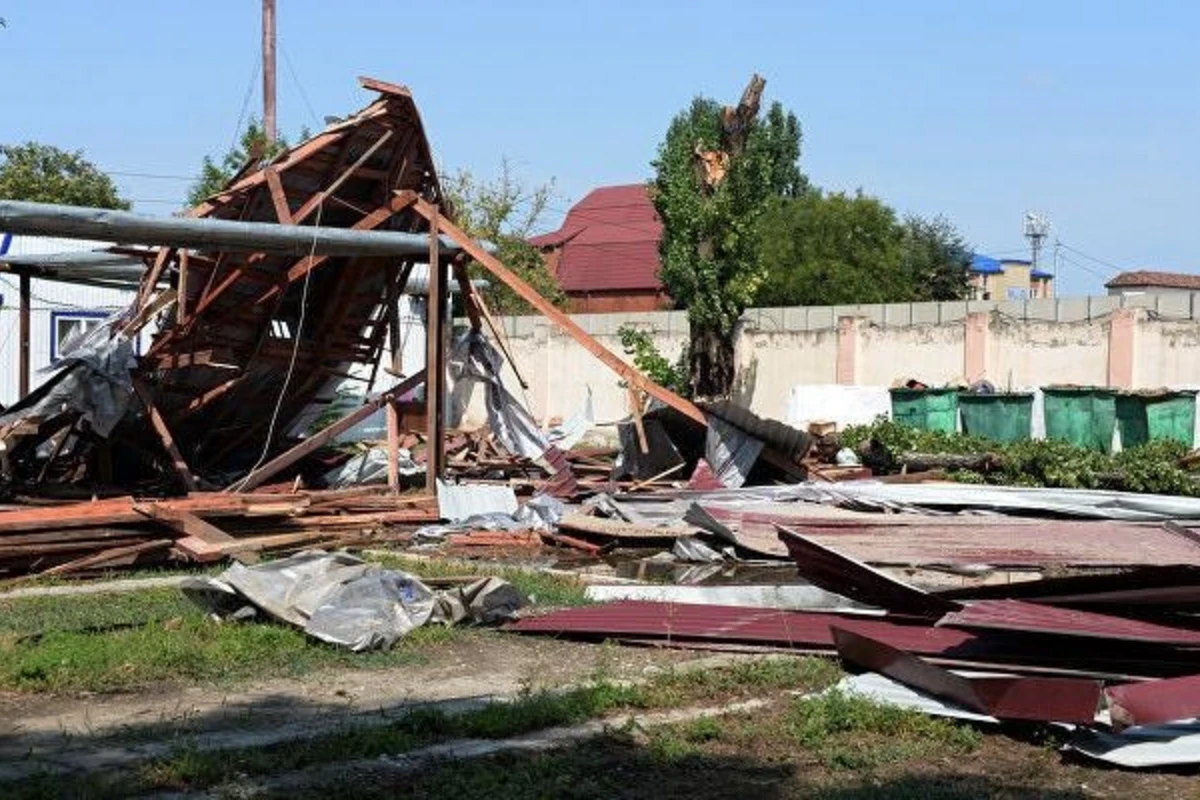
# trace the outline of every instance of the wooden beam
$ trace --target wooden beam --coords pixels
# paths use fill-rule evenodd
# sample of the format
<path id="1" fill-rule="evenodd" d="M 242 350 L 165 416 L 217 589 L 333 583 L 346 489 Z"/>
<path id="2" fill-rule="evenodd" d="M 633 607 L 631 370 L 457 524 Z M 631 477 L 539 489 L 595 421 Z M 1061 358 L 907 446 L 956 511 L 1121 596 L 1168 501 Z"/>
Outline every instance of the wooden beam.
<path id="1" fill-rule="evenodd" d="M 395 402 L 388 402 L 384 407 L 386 418 L 386 425 L 388 460 L 388 485 L 390 493 L 399 494 L 400 485 L 399 464 L 398 466 L 400 433 L 399 426 L 399 411 Z"/>
<path id="2" fill-rule="evenodd" d="M 274 208 L 276 216 L 280 224 L 288 225 L 293 224 L 293 218 L 283 186 L 277 169 L 272 166 L 268 166 L 264 170 L 266 180 Z"/>
<path id="3" fill-rule="evenodd" d="M 499 280 L 507 285 L 522 298 L 578 342 L 611 369 L 626 382 L 672 407 L 702 425 L 706 424 L 705 414 L 694 403 L 657 384 L 626 363 L 585 331 L 567 315 L 544 298 L 530 285 L 510 270 L 450 220 L 437 214 L 435 208 L 423 200 L 417 200 L 415 210 L 431 222 L 436 220 L 436 227 Z"/>
<path id="4" fill-rule="evenodd" d="M 433 493 L 444 471 L 445 463 L 444 420 L 444 405 L 446 374 L 445 322 L 446 268 L 441 264 L 438 250 L 439 238 L 437 234 L 440 215 L 436 206 L 430 206 L 429 275 L 427 296 L 426 369 L 426 488 Z"/>
<path id="5" fill-rule="evenodd" d="M 354 163 L 347 168 L 326 188 L 316 193 L 305 202 L 297 212 L 294 219 L 298 223 L 304 220 L 327 198 L 333 196 L 343 183 L 359 170 L 378 149 L 393 136 L 393 130 L 386 130 Z"/>
<path id="6" fill-rule="evenodd" d="M 412 200 L 405 196 L 396 196 L 387 205 L 379 207 L 351 226 L 351 230 L 371 230 L 380 226 L 396 213 L 411 204 Z M 327 262 L 330 257 L 322 255 L 302 258 L 287 271 L 286 283 L 291 283 L 303 278 L 306 274 Z M 269 300 L 283 290 L 283 285 L 277 284 L 266 291 L 255 300 L 255 304 L 261 304 Z M 228 286 L 223 285 L 212 293 L 216 296 Z"/>
<path id="7" fill-rule="evenodd" d="M 140 380 L 134 379 L 133 384 L 134 388 L 145 408 L 152 425 L 157 433 L 164 448 L 172 460 L 173 466 L 177 474 L 187 491 L 191 492 L 196 490 L 197 484 L 165 421 L 153 402 L 148 387 Z"/>
<path id="8" fill-rule="evenodd" d="M 30 388 L 30 318 L 31 296 L 31 277 L 23 272 L 19 277 L 19 352 L 18 375 L 19 396 L 22 400 L 29 394 Z M 56 333 L 51 331 L 52 336 Z"/>
<path id="9" fill-rule="evenodd" d="M 164 268 L 174 254 L 174 249 L 169 247 L 161 247 L 148 274 L 144 277 L 136 298 L 136 304 L 139 308 L 144 305 L 152 294 Z"/>
<path id="10" fill-rule="evenodd" d="M 190 259 L 189 252 L 185 249 L 181 249 L 179 253 L 177 292 L 176 324 L 181 325 L 187 320 L 188 280 L 189 265 Z"/>
<path id="11" fill-rule="evenodd" d="M 370 416 L 381 407 L 421 384 L 425 381 L 425 372 L 421 371 L 398 384 L 371 401 L 323 429 L 264 465 L 250 472 L 246 477 L 226 488 L 226 492 L 236 491 L 241 492 L 248 491 L 258 486 L 281 471 L 327 443 L 337 436 Z"/>
<path id="12" fill-rule="evenodd" d="M 639 442 L 640 449 L 643 454 L 649 454 L 649 449 L 648 441 L 643 422 L 643 405 L 638 395 L 637 391 L 631 385 L 628 389 L 628 396 L 630 408 Z"/>
<path id="13" fill-rule="evenodd" d="M 236 542 L 236 538 L 191 512 L 181 509 L 174 509 L 154 503 L 134 504 L 134 510 L 150 519 L 161 523 L 171 531 L 181 534 L 182 538 L 175 540 L 174 546 L 197 562 L 204 563 L 220 560 L 225 555 L 221 547 Z M 254 553 L 246 553 L 237 559 L 243 563 L 255 563 L 258 559 Z"/>

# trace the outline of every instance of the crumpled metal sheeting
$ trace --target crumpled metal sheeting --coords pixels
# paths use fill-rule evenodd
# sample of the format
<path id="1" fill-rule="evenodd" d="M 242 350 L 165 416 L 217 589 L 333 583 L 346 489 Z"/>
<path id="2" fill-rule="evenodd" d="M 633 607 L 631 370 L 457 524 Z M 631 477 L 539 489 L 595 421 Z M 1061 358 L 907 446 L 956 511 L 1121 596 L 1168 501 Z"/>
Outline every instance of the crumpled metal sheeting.
<path id="1" fill-rule="evenodd" d="M 950 483 L 888 484 L 876 481 L 849 481 L 836 484 L 803 483 L 790 488 L 789 499 L 832 504 L 870 510 L 953 509 L 980 509 L 1007 512 L 1035 513 L 1087 518 L 1135 521 L 1164 521 L 1174 519 L 1200 519 L 1200 498 L 1094 490 L 971 485 Z"/>
<path id="2" fill-rule="evenodd" d="M 253 619 L 259 612 L 301 628 L 313 637 L 357 652 L 388 648 L 413 629 L 431 622 L 453 623 L 466 618 L 489 624 L 511 618 L 525 600 L 512 586 L 496 578 L 485 578 L 449 592 L 435 592 L 414 576 L 395 570 L 390 570 L 343 553 L 310 551 L 251 568 L 237 563 L 215 578 L 189 578 L 180 585 L 185 595 L 202 608 L 226 618 Z"/>
<path id="3" fill-rule="evenodd" d="M 23 400 L 13 405 L 0 419 L 0 427 L 25 419 L 56 416 L 66 410 L 75 410 L 89 424 L 91 431 L 106 438 L 125 414 L 133 393 L 131 372 L 137 365 L 133 339 L 120 334 L 113 335 L 113 326 L 122 319 L 114 315 L 78 338 L 73 338 L 65 343 L 60 359 L 54 364 L 41 370 L 41 374 L 57 373 L 56 377 L 44 384 Z"/>
<path id="4" fill-rule="evenodd" d="M 513 454 L 536 460 L 540 458 L 549 445 L 545 435 L 531 415 L 504 386 L 500 376 L 503 364 L 500 352 L 486 340 L 481 331 L 472 330 L 463 335 L 453 346 L 449 360 L 451 391 L 455 391 L 459 383 L 472 384 L 478 382 L 484 385 L 486 406 L 491 432 L 506 450 Z"/>
<path id="5" fill-rule="evenodd" d="M 388 479 L 388 449 L 384 446 L 373 446 L 352 458 L 344 464 L 326 473 L 323 478 L 328 488 L 342 488 L 372 484 L 385 483 Z M 398 452 L 398 474 L 407 477 L 425 473 L 425 466 L 417 464 L 412 460 L 410 451 L 401 447 Z"/>
<path id="6" fill-rule="evenodd" d="M 444 524 L 426 525 L 416 530 L 413 535 L 417 541 L 436 541 L 450 533 L 479 530 L 496 531 L 527 531 L 554 532 L 566 511 L 565 505 L 557 498 L 541 493 L 531 498 L 512 513 L 497 511 L 472 514 Z"/>
<path id="7" fill-rule="evenodd" d="M 716 479 L 726 487 L 738 488 L 744 485 L 748 476 L 764 447 L 764 442 L 716 416 L 709 416 L 706 434 L 705 457 L 714 472 Z"/>

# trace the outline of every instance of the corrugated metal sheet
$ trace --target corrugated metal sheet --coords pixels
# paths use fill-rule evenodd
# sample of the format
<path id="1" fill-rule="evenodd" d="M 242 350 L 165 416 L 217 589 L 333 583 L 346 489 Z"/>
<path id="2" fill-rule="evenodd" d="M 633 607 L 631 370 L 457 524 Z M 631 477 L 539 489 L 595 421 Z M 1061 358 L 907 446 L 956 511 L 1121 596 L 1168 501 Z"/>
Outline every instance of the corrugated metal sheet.
<path id="1" fill-rule="evenodd" d="M 745 408 L 727 400 L 716 402 L 698 404 L 706 412 L 734 426 L 769 445 L 786 457 L 795 460 L 801 458 L 809 449 L 812 439 L 811 435 L 806 432 L 772 419 L 762 418 Z"/>
<path id="2" fill-rule="evenodd" d="M 959 604 L 930 594 L 893 578 L 836 551 L 809 540 L 793 530 L 780 527 L 779 539 L 784 543 L 795 562 L 801 575 L 815 584 L 829 591 L 834 591 L 864 603 L 884 608 L 894 613 L 903 613 L 936 618 L 948 612 L 962 609 Z"/>
<path id="3" fill-rule="evenodd" d="M 1191 719 L 1200 717 L 1200 674 L 1184 677 L 1110 687 L 1106 690 L 1113 719 L 1125 725 L 1143 725 Z"/>
<path id="4" fill-rule="evenodd" d="M 890 484 L 874 481 L 853 481 L 834 484 L 808 483 L 791 487 L 790 498 L 871 510 L 880 509 L 911 510 L 916 508 L 939 509 L 977 509 L 1007 512 L 1132 521 L 1159 521 L 1200 518 L 1200 498 L 1096 490 L 973 485 L 952 483 Z"/>
<path id="5" fill-rule="evenodd" d="M 1200 672 L 1200 650 L 1193 647 L 1131 642 L 1120 648 L 1106 642 L 1041 634 L 1025 635 L 1017 631 L 973 631 L 884 620 L 869 620 L 837 613 L 766 610 L 697 604 L 693 605 L 639 601 L 621 601 L 599 606 L 574 608 L 522 620 L 507 628 L 520 633 L 575 636 L 593 639 L 618 638 L 688 645 L 699 643 L 766 645 L 787 649 L 830 652 L 833 648 L 832 625 L 946 665 L 1001 667 L 1017 671 L 1064 670 L 1083 676 L 1176 676 Z"/>
<path id="6" fill-rule="evenodd" d="M 515 513 L 519 506 L 512 487 L 506 486 L 475 484 L 452 484 L 438 480 L 437 485 L 437 495 L 439 515 L 443 519 L 453 522 L 458 522 L 471 517 L 497 513 L 510 515 Z"/>
<path id="7" fill-rule="evenodd" d="M 833 632 L 839 655 L 846 661 L 860 668 L 880 673 L 934 696 L 949 700 L 969 710 L 998 718 L 1050 722 L 1089 723 L 1093 721 L 1100 701 L 1101 681 L 1075 678 L 998 676 L 967 678 L 873 639 L 835 627 Z"/>
<path id="8" fill-rule="evenodd" d="M 1200 631 L 1176 628 L 1109 615 L 1059 608 L 1016 600 L 986 600 L 973 603 L 962 610 L 946 614 L 937 625 L 971 629 L 982 629 L 1069 636 L 1132 642 L 1200 646 Z"/>
<path id="9" fill-rule="evenodd" d="M 1158 525 L 1107 521 L 1027 520 L 1001 517 L 900 515 L 864 515 L 852 519 L 814 517 L 811 505 L 781 504 L 770 510 L 745 510 L 704 503 L 702 510 L 737 535 L 738 541 L 750 549 L 771 554 L 787 554 L 776 533 L 775 525 L 794 527 L 806 537 L 862 562 L 890 566 L 987 565 L 995 567 L 1060 565 L 1097 567 L 1181 564 L 1200 565 L 1200 547 Z"/>

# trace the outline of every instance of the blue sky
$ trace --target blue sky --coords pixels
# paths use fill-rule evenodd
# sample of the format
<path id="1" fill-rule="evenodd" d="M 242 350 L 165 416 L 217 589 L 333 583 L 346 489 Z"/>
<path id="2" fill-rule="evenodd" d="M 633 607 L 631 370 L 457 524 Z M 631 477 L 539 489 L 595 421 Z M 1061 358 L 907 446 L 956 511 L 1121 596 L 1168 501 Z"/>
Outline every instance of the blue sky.
<path id="1" fill-rule="evenodd" d="M 670 118 L 697 93 L 734 101 L 753 70 L 767 77 L 767 100 L 780 100 L 797 114 L 804 128 L 802 167 L 819 186 L 850 191 L 860 187 L 905 212 L 947 215 L 978 251 L 1022 256 L 1021 215 L 1030 208 L 1048 214 L 1063 244 L 1059 289 L 1064 294 L 1095 293 L 1116 269 L 1152 268 L 1193 272 L 1199 268 L 1194 228 L 1200 215 L 1200 47 L 1200 4 L 1184 2 L 924 2 L 586 2 L 329 2 L 278 0 L 280 128 L 289 133 L 367 102 L 354 77 L 365 74 L 411 86 L 442 168 L 494 175 L 503 156 L 528 183 L 555 180 L 554 218 L 595 185 L 643 180 Z M 188 2 L 9 0 L 0 9 L 9 26 L 0 32 L 0 141 L 34 139 L 76 150 L 111 172 L 140 212 L 169 213 L 205 154 L 227 149 L 244 114 L 260 112 L 258 0 Z"/>

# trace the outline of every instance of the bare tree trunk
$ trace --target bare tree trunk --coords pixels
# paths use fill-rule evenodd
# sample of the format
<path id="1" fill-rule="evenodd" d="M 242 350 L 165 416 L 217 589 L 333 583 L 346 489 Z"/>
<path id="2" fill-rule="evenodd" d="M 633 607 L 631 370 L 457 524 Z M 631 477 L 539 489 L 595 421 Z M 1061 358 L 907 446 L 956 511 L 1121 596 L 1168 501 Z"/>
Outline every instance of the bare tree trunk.
<path id="1" fill-rule="evenodd" d="M 732 390 L 735 372 L 734 365 L 734 351 L 732 338 L 715 329 L 693 327 L 689 348 L 690 378 L 692 393 L 695 398 L 727 398 Z"/>

